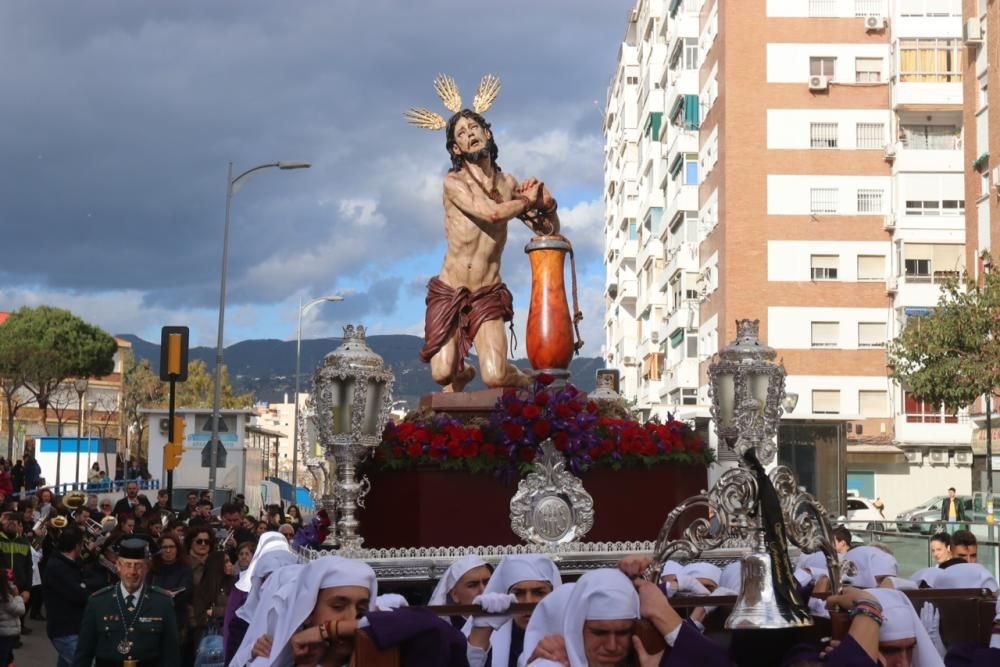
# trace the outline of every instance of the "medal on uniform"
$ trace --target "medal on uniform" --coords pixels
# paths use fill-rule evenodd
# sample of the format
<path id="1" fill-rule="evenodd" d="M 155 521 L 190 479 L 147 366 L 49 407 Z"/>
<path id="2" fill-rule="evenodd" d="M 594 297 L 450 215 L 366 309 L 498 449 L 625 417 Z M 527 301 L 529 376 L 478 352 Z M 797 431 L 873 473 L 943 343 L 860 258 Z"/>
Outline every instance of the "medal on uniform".
<path id="1" fill-rule="evenodd" d="M 132 642 L 126 639 L 124 639 L 117 644 L 117 649 L 120 654 L 124 656 L 128 655 L 131 651 L 133 646 Z"/>

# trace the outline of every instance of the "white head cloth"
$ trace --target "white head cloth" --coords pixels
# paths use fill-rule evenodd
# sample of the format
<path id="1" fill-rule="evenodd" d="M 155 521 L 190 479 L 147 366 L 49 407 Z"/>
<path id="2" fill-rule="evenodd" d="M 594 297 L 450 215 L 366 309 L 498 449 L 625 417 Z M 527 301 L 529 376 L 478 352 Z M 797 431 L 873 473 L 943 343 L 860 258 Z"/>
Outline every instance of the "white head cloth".
<path id="1" fill-rule="evenodd" d="M 684 572 L 684 565 L 672 560 L 668 560 L 664 565 L 661 572 L 661 578 L 668 576 L 678 576 Z"/>
<path id="2" fill-rule="evenodd" d="M 638 619 L 640 615 L 639 597 L 631 580 L 617 569 L 605 568 L 588 572 L 577 581 L 567 602 L 564 616 L 562 632 L 570 665 L 574 666 L 587 664 L 583 642 L 583 629 L 586 621 L 600 621 Z"/>
<path id="3" fill-rule="evenodd" d="M 302 567 L 297 577 L 282 587 L 284 596 L 280 595 L 275 598 L 278 614 L 278 621 L 272 636 L 272 650 L 269 658 L 256 658 L 251 664 L 255 667 L 269 667 L 273 665 L 288 665 L 293 663 L 290 640 L 314 609 L 321 590 L 337 587 L 354 586 L 368 588 L 370 605 L 377 599 L 377 578 L 371 567 L 362 561 L 333 556 L 323 556 Z M 256 642 L 257 637 L 251 639 Z"/>
<path id="4" fill-rule="evenodd" d="M 960 563 L 941 570 L 933 586 L 939 589 L 974 588 L 986 588 L 995 593 L 999 590 L 998 583 L 987 569 L 978 563 Z"/>
<path id="5" fill-rule="evenodd" d="M 884 621 L 880 630 L 880 641 L 890 641 L 913 638 L 917 641 L 913 654 L 913 667 L 944 667 L 944 663 L 934 646 L 923 624 L 908 597 L 900 591 L 887 588 L 874 588 L 870 592 L 877 597 L 883 608 Z"/>
<path id="6" fill-rule="evenodd" d="M 435 606 L 448 604 L 452 601 L 448 598 L 448 594 L 462 577 L 470 571 L 478 567 L 486 566 L 487 564 L 481 557 L 475 554 L 470 554 L 458 559 L 451 564 L 438 582 L 427 605 Z"/>
<path id="7" fill-rule="evenodd" d="M 542 581 L 550 583 L 555 591 L 562 583 L 559 571 L 555 564 L 548 556 L 540 554 L 507 555 L 502 559 L 493 573 L 485 589 L 485 593 L 508 593 L 515 584 L 525 581 Z M 492 665 L 506 667 L 509 661 L 512 627 L 513 623 L 509 621 L 491 634 Z M 468 623 L 463 630 L 468 634 L 472 624 Z"/>
<path id="8" fill-rule="evenodd" d="M 801 555 L 797 563 L 797 568 L 806 569 L 810 569 L 817 567 L 828 571 L 828 563 L 826 559 L 826 555 L 821 551 Z M 842 560 L 844 555 L 838 553 L 838 558 Z"/>
<path id="9" fill-rule="evenodd" d="M 727 564 L 722 570 L 719 580 L 719 587 L 735 591 L 740 591 L 742 587 L 742 562 L 738 560 Z"/>
<path id="10" fill-rule="evenodd" d="M 252 587 L 245 602 L 236 612 L 237 616 L 248 623 L 251 621 L 261 598 L 261 591 L 264 580 L 274 572 L 286 566 L 295 565 L 298 561 L 297 556 L 288 550 L 272 549 L 262 555 L 256 561 L 252 579 Z"/>
<path id="11" fill-rule="evenodd" d="M 898 565 L 894 557 L 881 549 L 869 546 L 862 546 L 851 549 L 844 559 L 853 561 L 856 565 L 858 572 L 857 576 L 850 578 L 852 585 L 862 588 L 875 588 L 878 584 L 876 577 L 883 576 L 898 576 Z"/>
<path id="12" fill-rule="evenodd" d="M 699 579 L 706 579 L 711 580 L 717 587 L 719 584 L 722 570 L 713 564 L 706 562 L 693 562 L 683 567 L 683 574 L 689 575 Z"/>
<path id="13" fill-rule="evenodd" d="M 538 604 L 533 611 L 525 632 L 522 654 L 518 661 L 518 667 L 524 667 L 537 645 L 545 636 L 561 634 L 566 607 L 575 583 L 568 583 L 558 587 Z"/>
<path id="14" fill-rule="evenodd" d="M 279 615 L 287 606 L 287 598 L 294 593 L 295 587 L 289 584 L 297 580 L 299 572 L 304 569 L 305 565 L 296 564 L 276 569 L 259 587 L 257 602 L 250 618 L 246 619 L 248 627 L 243 640 L 230 663 L 233 667 L 242 667 L 250 663 L 253 646 L 257 639 L 264 635 L 273 636 L 278 623 Z"/>
<path id="15" fill-rule="evenodd" d="M 921 582 L 926 582 L 927 585 L 933 588 L 937 579 L 944 571 L 936 566 L 932 567 L 923 568 L 915 572 L 910 578 L 913 581 L 919 586 Z"/>
<path id="16" fill-rule="evenodd" d="M 261 536 L 253 555 L 252 559 L 246 570 L 242 571 L 235 586 L 238 590 L 249 593 L 252 587 L 252 580 L 257 563 L 260 557 L 267 552 L 274 550 L 282 550 L 290 553 L 288 541 L 284 536 L 279 533 L 273 532 L 266 532 Z"/>

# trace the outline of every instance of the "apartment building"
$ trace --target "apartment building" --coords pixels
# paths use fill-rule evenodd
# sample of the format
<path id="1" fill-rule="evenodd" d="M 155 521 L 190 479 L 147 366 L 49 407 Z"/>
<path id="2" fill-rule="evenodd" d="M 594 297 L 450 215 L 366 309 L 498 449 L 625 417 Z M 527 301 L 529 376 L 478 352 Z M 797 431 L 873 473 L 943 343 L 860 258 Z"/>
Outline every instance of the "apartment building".
<path id="1" fill-rule="evenodd" d="M 964 220 L 962 84 L 965 56 L 959 0 L 671 0 L 661 3 L 640 0 L 631 14 L 609 98 L 606 126 L 606 232 L 608 268 L 607 363 L 623 371 L 623 393 L 650 414 L 669 410 L 695 420 L 707 418 L 707 368 L 713 354 L 734 338 L 736 319 L 760 319 L 763 339 L 778 351 L 788 372 L 787 391 L 799 400 L 787 406 L 780 456 L 823 501 L 837 508 L 845 485 L 865 496 L 884 498 L 890 516 L 951 485 L 968 490 L 971 476 L 970 428 L 966 414 L 955 417 L 914 400 L 887 378 L 885 347 L 910 317 L 925 315 L 936 302 L 941 280 L 964 267 Z M 650 284 L 663 295 L 646 294 Z"/>
<path id="2" fill-rule="evenodd" d="M 966 217 L 966 261 L 971 273 L 978 276 L 987 268 L 994 270 L 1000 254 L 1000 189 L 1000 121 L 997 104 L 989 105 L 989 90 L 999 91 L 997 46 L 1000 42 L 1000 32 L 994 28 L 1000 24 L 1000 4 L 983 0 L 966 0 L 964 4 L 963 41 L 967 49 L 963 81 L 965 101 L 964 123 L 970 130 L 970 138 L 964 145 L 965 177 L 965 198 L 976 205 L 971 206 Z M 974 486 L 985 487 L 987 443 L 984 405 L 980 402 L 972 409 L 975 428 L 972 443 L 974 458 Z M 993 421 L 993 454 L 1000 450 L 1000 421 Z M 1000 473 L 994 472 L 993 488 L 1000 488 Z M 983 256 L 987 251 L 991 257 L 992 268 L 987 266 Z M 993 471 L 1000 470 L 1000 461 L 994 456 Z M 997 409 L 995 404 L 993 410 L 995 420 Z M 971 136 L 974 128 L 975 140 Z"/>

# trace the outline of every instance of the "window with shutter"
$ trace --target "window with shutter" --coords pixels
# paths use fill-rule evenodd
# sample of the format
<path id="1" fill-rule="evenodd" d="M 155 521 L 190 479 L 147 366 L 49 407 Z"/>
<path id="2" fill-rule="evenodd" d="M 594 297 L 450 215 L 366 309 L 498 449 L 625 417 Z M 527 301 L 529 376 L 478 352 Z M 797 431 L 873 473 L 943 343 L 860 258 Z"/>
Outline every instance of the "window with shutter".
<path id="1" fill-rule="evenodd" d="M 886 323 L 882 322 L 861 322 L 858 326 L 858 348 L 876 348 L 885 346 L 886 336 Z"/>
<path id="2" fill-rule="evenodd" d="M 887 400 L 887 391 L 875 391 L 861 390 L 859 393 L 859 412 L 862 417 L 869 418 L 879 418 L 888 417 Z"/>
<path id="3" fill-rule="evenodd" d="M 839 323 L 835 322 L 811 322 L 811 344 L 813 348 L 822 347 L 837 347 L 839 339 Z"/>
<path id="4" fill-rule="evenodd" d="M 857 262 L 858 281 L 883 281 L 885 278 L 885 256 L 881 255 L 870 256 L 866 255 L 859 255 Z"/>
<path id="5" fill-rule="evenodd" d="M 818 414 L 839 414 L 840 410 L 840 390 L 812 390 L 812 412 Z"/>
<path id="6" fill-rule="evenodd" d="M 822 280 L 836 280 L 838 277 L 839 261 L 839 256 L 833 255 L 811 255 L 811 279 L 815 281 Z"/>

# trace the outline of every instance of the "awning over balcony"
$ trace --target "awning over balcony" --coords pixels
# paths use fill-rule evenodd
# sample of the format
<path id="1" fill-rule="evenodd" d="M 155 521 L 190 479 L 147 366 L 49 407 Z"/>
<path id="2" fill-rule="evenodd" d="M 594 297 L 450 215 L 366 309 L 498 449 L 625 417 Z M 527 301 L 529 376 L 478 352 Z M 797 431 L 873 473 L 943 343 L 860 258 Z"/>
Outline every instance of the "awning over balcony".
<path id="1" fill-rule="evenodd" d="M 906 463 L 906 458 L 903 450 L 893 445 L 883 444 L 849 444 L 846 447 L 847 461 L 848 465 L 855 464 L 897 464 Z"/>

